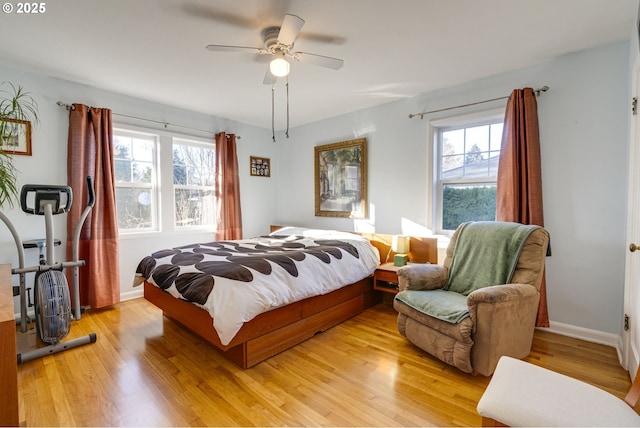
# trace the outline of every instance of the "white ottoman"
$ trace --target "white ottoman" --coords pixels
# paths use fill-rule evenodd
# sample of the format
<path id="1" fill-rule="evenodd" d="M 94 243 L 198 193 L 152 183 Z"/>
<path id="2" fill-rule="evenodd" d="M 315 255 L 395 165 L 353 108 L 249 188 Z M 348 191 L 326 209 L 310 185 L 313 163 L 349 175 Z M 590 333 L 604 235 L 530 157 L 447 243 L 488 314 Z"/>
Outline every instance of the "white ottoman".
<path id="1" fill-rule="evenodd" d="M 583 427 L 594 426 L 640 426 L 640 416 L 627 403 L 603 390 L 569 377 L 517 359 L 503 356 L 499 361 L 492 378 L 477 407 L 478 412 L 482 416 L 510 426 L 579 426 Z"/>

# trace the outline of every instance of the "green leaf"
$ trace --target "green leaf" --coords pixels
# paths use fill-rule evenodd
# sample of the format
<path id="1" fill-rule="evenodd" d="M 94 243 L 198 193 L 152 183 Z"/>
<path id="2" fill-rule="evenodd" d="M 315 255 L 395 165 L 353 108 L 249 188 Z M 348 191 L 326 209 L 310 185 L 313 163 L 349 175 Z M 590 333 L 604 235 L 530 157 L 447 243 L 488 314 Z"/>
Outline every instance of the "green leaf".
<path id="1" fill-rule="evenodd" d="M 10 132 L 8 119 L 22 121 L 28 121 L 35 125 L 39 123 L 37 102 L 33 98 L 30 93 L 25 91 L 21 86 L 17 86 L 10 82 L 5 81 L 0 84 L 0 139 L 7 137 Z M 13 198 L 19 196 L 16 187 L 18 170 L 14 167 L 12 155 L 0 149 L 0 207 L 6 204 L 13 208 Z"/>

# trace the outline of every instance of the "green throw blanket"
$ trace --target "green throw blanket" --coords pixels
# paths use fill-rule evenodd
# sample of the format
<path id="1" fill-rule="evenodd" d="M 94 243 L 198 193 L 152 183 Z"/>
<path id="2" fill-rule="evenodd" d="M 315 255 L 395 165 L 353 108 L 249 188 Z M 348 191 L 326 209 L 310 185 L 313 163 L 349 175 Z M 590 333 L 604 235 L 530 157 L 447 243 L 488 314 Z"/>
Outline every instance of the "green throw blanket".
<path id="1" fill-rule="evenodd" d="M 469 312 L 465 296 L 461 294 L 440 289 L 426 291 L 422 290 L 405 290 L 397 294 L 395 298 L 409 306 L 421 312 L 450 323 L 456 324 L 469 316 Z"/>
<path id="2" fill-rule="evenodd" d="M 444 321 L 456 324 L 470 316 L 466 300 L 468 295 L 474 290 L 489 286 L 510 283 L 523 245 L 530 233 L 540 227 L 506 222 L 472 222 L 461 225 L 453 255 L 453 259 L 449 271 L 449 279 L 444 289 L 430 290 L 405 290 L 396 295 L 396 299 L 417 310 Z"/>
<path id="3" fill-rule="evenodd" d="M 449 278 L 445 290 L 457 292 L 466 296 L 474 290 L 488 286 L 509 283 L 514 272 L 523 245 L 530 233 L 540 227 L 533 225 L 523 225 L 518 223 L 504 222 L 470 222 L 462 225 L 458 235 L 451 265 L 449 271 Z"/>

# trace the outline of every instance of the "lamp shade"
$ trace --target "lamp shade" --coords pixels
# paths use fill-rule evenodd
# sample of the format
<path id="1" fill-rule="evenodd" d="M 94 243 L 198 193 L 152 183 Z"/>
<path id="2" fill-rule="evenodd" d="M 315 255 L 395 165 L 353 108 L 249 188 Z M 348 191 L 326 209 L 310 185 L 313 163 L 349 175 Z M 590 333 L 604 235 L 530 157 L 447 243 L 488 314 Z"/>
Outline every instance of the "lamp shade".
<path id="1" fill-rule="evenodd" d="M 400 253 L 402 254 L 410 252 L 410 237 L 405 235 L 394 235 L 392 238 L 392 251 L 396 253 Z"/>
<path id="2" fill-rule="evenodd" d="M 286 60 L 283 52 L 278 52 L 275 57 L 270 63 L 269 67 L 272 74 L 277 77 L 283 77 L 288 75 L 290 70 L 290 63 Z"/>

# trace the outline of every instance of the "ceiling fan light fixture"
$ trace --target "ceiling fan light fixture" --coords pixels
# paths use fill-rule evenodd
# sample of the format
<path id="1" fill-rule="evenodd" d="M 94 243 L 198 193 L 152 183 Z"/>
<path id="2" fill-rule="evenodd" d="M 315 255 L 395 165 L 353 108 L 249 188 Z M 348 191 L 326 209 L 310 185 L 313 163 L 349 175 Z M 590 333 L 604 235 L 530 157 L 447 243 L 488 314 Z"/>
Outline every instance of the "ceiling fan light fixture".
<path id="1" fill-rule="evenodd" d="M 275 58 L 270 62 L 270 71 L 274 76 L 279 77 L 283 77 L 288 75 L 290 70 L 290 66 L 289 62 L 285 58 L 284 52 L 279 52 L 275 54 Z"/>

